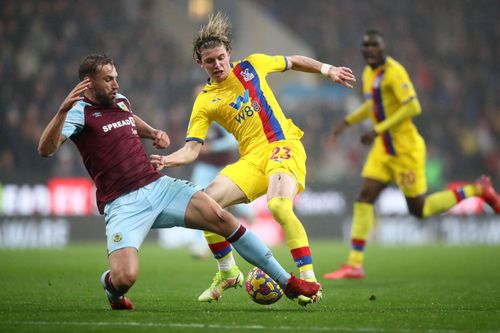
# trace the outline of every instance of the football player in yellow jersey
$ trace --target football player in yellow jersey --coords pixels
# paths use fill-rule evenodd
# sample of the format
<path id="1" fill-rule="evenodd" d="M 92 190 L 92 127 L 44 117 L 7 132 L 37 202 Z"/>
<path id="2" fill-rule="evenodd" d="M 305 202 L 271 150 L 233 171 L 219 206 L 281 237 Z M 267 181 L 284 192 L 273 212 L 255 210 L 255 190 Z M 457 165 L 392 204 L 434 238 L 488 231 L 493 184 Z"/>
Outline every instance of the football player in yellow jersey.
<path id="1" fill-rule="evenodd" d="M 316 281 L 306 231 L 293 211 L 293 198 L 305 188 L 306 164 L 306 153 L 300 140 L 303 133 L 290 119 L 286 118 L 266 80 L 267 74 L 291 69 L 311 73 L 321 73 L 336 83 L 352 88 L 355 78 L 350 69 L 345 67 L 335 67 L 304 56 L 270 56 L 262 54 L 254 54 L 243 60 L 231 63 L 230 23 L 224 15 L 220 13 L 210 17 L 208 24 L 201 29 L 194 41 L 194 56 L 198 64 L 206 71 L 210 78 L 209 82 L 194 102 L 185 147 L 167 156 L 151 155 L 151 161 L 158 169 L 192 163 L 198 156 L 212 120 L 218 123 L 238 139 L 240 158 L 236 163 L 226 166 L 206 189 L 207 193 L 224 207 L 251 201 L 267 193 L 268 206 L 277 222 L 283 227 L 287 244 L 303 279 Z M 243 285 L 243 275 L 235 264 L 230 245 L 223 237 L 212 233 L 206 233 L 209 246 L 218 262 L 219 270 L 210 287 L 200 295 L 199 300 L 203 302 L 218 300 L 225 289 Z M 300 297 L 299 302 L 303 306 L 321 299 L 320 294 L 315 298 Z"/>
<path id="2" fill-rule="evenodd" d="M 323 275 L 327 279 L 364 278 L 365 274 L 363 268 L 365 243 L 374 221 L 373 205 L 382 190 L 391 182 L 396 182 L 405 196 L 410 213 L 420 219 L 444 212 L 465 198 L 476 196 L 482 197 L 493 209 L 496 213 L 500 213 L 500 198 L 492 186 L 490 179 L 484 175 L 475 182 L 454 190 L 446 190 L 426 196 L 427 187 L 425 175 L 425 162 L 426 150 L 425 143 L 412 122 L 412 118 L 421 113 L 421 108 L 412 83 L 404 67 L 395 60 L 385 54 L 385 44 L 382 34 L 375 30 L 369 30 L 364 35 L 361 48 L 362 54 L 367 65 L 363 72 L 363 91 L 366 101 L 354 112 L 348 115 L 343 122 L 333 129 L 334 139 L 349 126 L 368 118 L 374 123 L 374 128 L 361 137 L 362 144 L 373 145 L 362 172 L 363 181 L 362 188 L 354 205 L 353 222 L 351 232 L 352 248 L 347 262 L 339 270 Z"/>

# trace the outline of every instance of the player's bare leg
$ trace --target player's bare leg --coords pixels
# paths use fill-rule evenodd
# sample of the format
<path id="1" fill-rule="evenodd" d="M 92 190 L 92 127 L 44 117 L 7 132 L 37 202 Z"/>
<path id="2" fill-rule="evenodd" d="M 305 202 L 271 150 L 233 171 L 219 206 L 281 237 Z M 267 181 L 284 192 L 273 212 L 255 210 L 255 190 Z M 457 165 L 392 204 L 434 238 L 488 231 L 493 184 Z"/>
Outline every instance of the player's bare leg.
<path id="1" fill-rule="evenodd" d="M 101 277 L 101 283 L 103 286 L 107 297 L 112 309 L 115 310 L 132 310 L 133 306 L 132 302 L 125 295 L 135 282 L 138 274 L 138 262 L 137 249 L 129 247 L 114 251 L 108 256 L 110 270 L 104 272 Z"/>

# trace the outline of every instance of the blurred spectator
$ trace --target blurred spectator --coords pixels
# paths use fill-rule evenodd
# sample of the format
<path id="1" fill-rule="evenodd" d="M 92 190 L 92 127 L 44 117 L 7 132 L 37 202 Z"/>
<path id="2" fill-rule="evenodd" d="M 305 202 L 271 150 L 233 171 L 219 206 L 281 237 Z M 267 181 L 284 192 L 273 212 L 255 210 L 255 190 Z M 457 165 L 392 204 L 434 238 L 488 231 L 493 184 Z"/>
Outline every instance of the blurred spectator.
<path id="1" fill-rule="evenodd" d="M 154 21 L 155 1 L 112 0 L 108 1 L 89 0 L 82 2 L 59 0 L 0 0 L 0 121 L 3 125 L 0 134 L 0 182 L 45 182 L 49 175 L 83 175 L 77 156 L 70 148 L 56 163 L 48 163 L 35 153 L 42 124 L 46 124 L 57 109 L 66 92 L 73 87 L 78 79 L 75 70 L 81 57 L 91 52 L 108 54 L 120 64 L 121 88 L 134 102 L 134 109 L 142 118 L 169 133 L 174 150 L 183 144 L 187 127 L 192 88 L 204 79 L 193 74 L 192 59 L 181 56 L 177 44 L 169 33 L 158 28 Z M 360 0 L 356 1 L 318 0 L 305 3 L 301 0 L 251 0 L 310 44 L 320 60 L 351 66 L 359 78 L 363 64 L 360 54 L 360 37 L 367 28 L 376 28 L 385 33 L 389 52 L 403 63 L 413 78 L 423 109 L 422 115 L 415 120 L 424 138 L 433 146 L 442 163 L 446 181 L 470 179 L 481 173 L 489 173 L 496 184 L 500 183 L 500 46 L 500 2 L 493 0 L 436 1 L 432 0 L 412 1 Z M 344 96 L 344 101 L 332 103 L 326 100 L 289 99 L 285 107 L 305 133 L 303 141 L 308 153 L 308 186 L 321 187 L 344 184 L 358 178 L 365 148 L 358 144 L 356 133 L 343 139 L 335 150 L 327 146 L 324 139 L 331 124 L 355 108 L 348 101 L 362 90 L 359 84 L 351 95 Z M 166 170 L 173 177 L 189 178 L 190 168 Z"/>
<path id="2" fill-rule="evenodd" d="M 288 0 L 285 7 L 282 0 L 254 0 L 279 20 L 284 22 L 315 49 L 319 59 L 329 62 L 343 63 L 357 69 L 356 74 L 361 75 L 362 61 L 359 51 L 360 42 L 359 37 L 367 28 L 375 28 L 383 32 L 389 42 L 388 53 L 401 61 L 415 80 L 416 89 L 422 103 L 423 113 L 416 121 L 426 141 L 435 146 L 437 156 L 441 156 L 447 172 L 446 176 L 456 180 L 469 179 L 481 173 L 489 173 L 498 185 L 500 178 L 499 152 L 500 134 L 500 64 L 497 60 L 500 56 L 500 47 L 497 42 L 500 38 L 500 3 L 494 0 L 464 1 L 437 1 L 427 0 L 415 2 L 410 0 L 391 2 L 384 0 L 365 0 L 353 1 L 331 0 L 312 1 L 305 4 L 300 0 Z M 330 117 L 336 113 L 342 115 L 345 111 L 342 105 L 330 105 Z M 316 141 L 318 128 L 300 124 L 306 134 L 311 133 Z M 308 158 L 328 163 L 332 156 L 313 156 Z M 351 144 L 343 157 L 334 157 L 348 159 L 347 154 L 362 147 Z M 328 168 L 322 163 L 312 163 L 308 169 L 312 174 L 316 164 L 323 170 Z M 322 117 L 321 123 L 331 123 L 331 119 Z M 324 110 L 307 110 L 316 114 Z M 349 168 L 353 172 L 358 172 L 359 168 Z M 303 105 L 293 105 L 303 109 Z"/>
<path id="3" fill-rule="evenodd" d="M 0 69 L 0 119 L 4 125 L 0 139 L 0 181 L 44 181 L 48 175 L 57 174 L 66 176 L 81 175 L 82 171 L 74 161 L 79 156 L 68 148 L 52 166 L 37 158 L 36 147 L 42 124 L 47 123 L 57 109 L 59 101 L 63 99 L 65 92 L 74 85 L 78 78 L 74 69 L 78 67 L 80 58 L 91 52 L 109 54 L 119 63 L 124 78 L 121 82 L 123 91 L 135 101 L 135 110 L 148 122 L 154 120 L 157 128 L 167 128 L 166 107 L 182 101 L 183 95 L 178 93 L 188 84 L 184 78 L 172 79 L 171 73 L 175 67 L 182 66 L 182 61 L 176 53 L 177 48 L 167 34 L 155 28 L 151 18 L 154 2 L 148 1 L 100 1 L 70 2 L 63 0 L 39 1 L 29 0 L 20 2 L 9 0 L 0 2 L 0 42 L 2 46 L 0 53 L 1 64 Z M 182 128 L 186 127 L 187 120 L 181 118 Z M 116 14 L 120 7 L 120 15 Z"/>

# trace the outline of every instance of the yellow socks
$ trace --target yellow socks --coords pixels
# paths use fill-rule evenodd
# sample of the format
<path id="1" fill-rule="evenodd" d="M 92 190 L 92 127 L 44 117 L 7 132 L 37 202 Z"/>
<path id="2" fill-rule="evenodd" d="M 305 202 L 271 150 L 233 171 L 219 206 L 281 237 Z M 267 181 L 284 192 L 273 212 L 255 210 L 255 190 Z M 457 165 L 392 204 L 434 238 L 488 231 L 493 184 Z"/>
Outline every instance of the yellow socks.
<path id="1" fill-rule="evenodd" d="M 482 190 L 481 186 L 474 184 L 470 184 L 462 187 L 451 190 L 446 190 L 438 192 L 428 195 L 425 199 L 422 215 L 423 219 L 424 218 L 444 212 L 454 206 L 459 202 L 467 198 L 476 196 L 480 196 L 482 194 Z"/>
<path id="2" fill-rule="evenodd" d="M 213 255 L 217 261 L 218 265 L 220 271 L 227 271 L 231 269 L 235 265 L 235 261 L 232 252 L 232 248 L 230 243 L 223 237 L 217 234 L 211 232 L 205 231 L 205 237 L 207 241 L 209 247 Z"/>
<path id="3" fill-rule="evenodd" d="M 364 259 L 364 249 L 368 235 L 372 228 L 374 223 L 374 210 L 372 204 L 359 202 L 355 202 L 354 206 L 353 221 L 351 232 L 351 241 L 352 247 L 349 256 L 347 264 L 351 266 L 359 267 L 363 265 Z"/>
<path id="4" fill-rule="evenodd" d="M 268 201 L 268 206 L 274 218 L 282 227 L 284 231 L 287 244 L 290 249 L 293 258 L 299 270 L 302 279 L 316 280 L 313 270 L 312 259 L 306 232 L 302 224 L 293 211 L 293 204 L 291 198 L 275 197 Z"/>

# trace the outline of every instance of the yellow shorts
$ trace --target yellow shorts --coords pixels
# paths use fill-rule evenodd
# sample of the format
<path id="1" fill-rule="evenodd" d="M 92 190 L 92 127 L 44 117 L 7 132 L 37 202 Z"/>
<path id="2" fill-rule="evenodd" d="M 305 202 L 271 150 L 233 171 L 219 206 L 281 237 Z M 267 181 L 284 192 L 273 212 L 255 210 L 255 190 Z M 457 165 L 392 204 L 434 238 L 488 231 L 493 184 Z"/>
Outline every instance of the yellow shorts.
<path id="1" fill-rule="evenodd" d="M 374 179 L 386 184 L 392 182 L 396 182 L 399 187 L 406 197 L 416 197 L 427 192 L 427 183 L 425 173 L 425 167 L 426 149 L 425 144 L 416 146 L 412 151 L 393 156 L 380 151 L 376 149 L 372 149 L 369 154 L 366 162 L 362 171 L 362 177 L 367 178 Z"/>
<path id="2" fill-rule="evenodd" d="M 241 157 L 238 161 L 225 167 L 220 173 L 230 178 L 243 192 L 250 202 L 266 193 L 268 188 L 268 179 L 270 175 L 283 172 L 290 175 L 297 181 L 298 189 L 298 193 L 302 192 L 305 188 L 306 166 L 306 155 L 305 150 L 300 140 L 284 140 L 275 142 Z"/>

